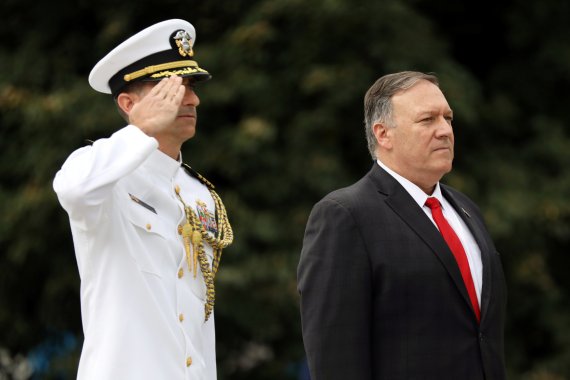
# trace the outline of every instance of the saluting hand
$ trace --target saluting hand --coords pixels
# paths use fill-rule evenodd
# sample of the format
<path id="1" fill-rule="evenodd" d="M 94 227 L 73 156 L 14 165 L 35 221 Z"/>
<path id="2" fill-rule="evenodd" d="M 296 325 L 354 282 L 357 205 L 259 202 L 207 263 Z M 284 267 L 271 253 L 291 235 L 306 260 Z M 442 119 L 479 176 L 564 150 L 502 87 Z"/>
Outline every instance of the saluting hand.
<path id="1" fill-rule="evenodd" d="M 168 127 L 173 123 L 178 113 L 185 92 L 185 88 L 182 84 L 182 78 L 177 76 L 172 76 L 163 79 L 137 101 L 133 106 L 129 114 L 129 119 L 130 123 L 138 127 L 149 136 L 154 136 Z"/>

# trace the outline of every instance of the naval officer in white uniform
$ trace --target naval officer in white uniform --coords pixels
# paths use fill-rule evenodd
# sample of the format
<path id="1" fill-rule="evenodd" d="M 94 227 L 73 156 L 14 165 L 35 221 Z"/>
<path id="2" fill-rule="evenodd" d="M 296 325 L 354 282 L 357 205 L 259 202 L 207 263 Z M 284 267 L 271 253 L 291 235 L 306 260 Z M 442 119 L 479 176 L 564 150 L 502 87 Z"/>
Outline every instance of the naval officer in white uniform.
<path id="1" fill-rule="evenodd" d="M 96 64 L 89 76 L 89 83 L 97 91 L 112 95 L 120 112 L 129 124 L 108 137 L 72 153 L 57 174 L 53 185 L 61 204 L 69 215 L 81 283 L 81 304 L 83 328 L 85 337 L 78 372 L 78 380 L 170 380 L 216 380 L 215 334 L 213 309 L 215 296 L 214 281 L 222 250 L 232 242 L 233 235 L 223 203 L 210 183 L 182 162 L 180 150 L 183 143 L 195 135 L 199 99 L 194 90 L 194 83 L 210 79 L 210 74 L 194 61 L 195 28 L 187 21 L 175 19 L 155 24 L 124 41 Z"/>

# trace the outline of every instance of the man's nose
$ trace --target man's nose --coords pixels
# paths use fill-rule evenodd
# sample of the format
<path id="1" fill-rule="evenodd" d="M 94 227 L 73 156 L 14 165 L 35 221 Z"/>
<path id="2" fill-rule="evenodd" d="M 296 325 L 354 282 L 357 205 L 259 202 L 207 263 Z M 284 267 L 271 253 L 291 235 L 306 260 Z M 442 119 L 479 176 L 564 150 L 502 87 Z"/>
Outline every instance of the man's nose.
<path id="1" fill-rule="evenodd" d="M 193 87 L 191 86 L 186 86 L 185 88 L 185 92 L 182 103 L 184 105 L 197 107 L 199 105 L 200 101 L 200 100 Z"/>
<path id="2" fill-rule="evenodd" d="M 437 135 L 439 137 L 447 137 L 452 135 L 453 134 L 453 130 L 452 125 L 450 120 L 442 116 L 438 118 Z"/>

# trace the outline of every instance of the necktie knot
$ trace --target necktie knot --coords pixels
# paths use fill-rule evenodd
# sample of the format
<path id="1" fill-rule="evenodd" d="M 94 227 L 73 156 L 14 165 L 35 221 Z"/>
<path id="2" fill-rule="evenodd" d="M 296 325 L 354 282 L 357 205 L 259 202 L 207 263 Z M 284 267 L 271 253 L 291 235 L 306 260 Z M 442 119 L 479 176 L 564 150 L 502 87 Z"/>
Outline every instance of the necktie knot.
<path id="1" fill-rule="evenodd" d="M 436 209 L 441 208 L 441 205 L 438 199 L 434 197 L 431 197 L 426 200 L 425 205 L 429 207 L 432 210 Z"/>

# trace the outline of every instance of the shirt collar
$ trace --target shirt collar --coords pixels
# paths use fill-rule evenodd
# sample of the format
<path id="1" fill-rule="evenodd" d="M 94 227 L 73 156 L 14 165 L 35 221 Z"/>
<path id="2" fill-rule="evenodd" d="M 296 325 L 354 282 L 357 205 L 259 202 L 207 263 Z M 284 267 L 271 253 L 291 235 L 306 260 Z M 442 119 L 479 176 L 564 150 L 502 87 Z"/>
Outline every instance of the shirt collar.
<path id="1" fill-rule="evenodd" d="M 442 205 L 444 204 L 443 197 L 440 186 L 439 182 L 437 183 L 433 192 L 431 195 L 428 195 L 416 185 L 407 179 L 395 172 L 389 168 L 383 163 L 378 159 L 377 162 L 382 169 L 383 169 L 401 184 L 414 200 L 420 207 L 424 207 L 426 201 L 429 197 L 433 197 L 437 198 Z"/>
<path id="2" fill-rule="evenodd" d="M 169 180 L 173 178 L 181 165 L 180 161 L 181 157 L 181 153 L 178 160 L 173 159 L 161 151 L 157 149 L 149 156 L 150 157 L 146 160 L 145 165 L 153 174 L 164 178 Z"/>

